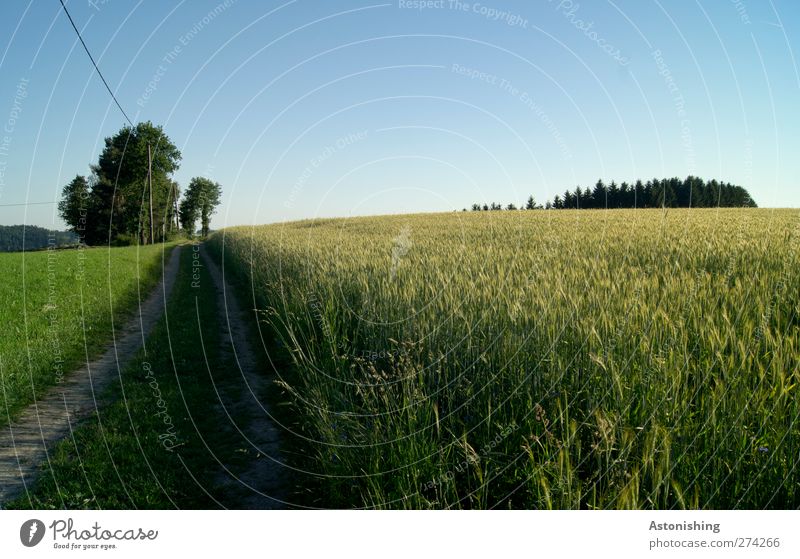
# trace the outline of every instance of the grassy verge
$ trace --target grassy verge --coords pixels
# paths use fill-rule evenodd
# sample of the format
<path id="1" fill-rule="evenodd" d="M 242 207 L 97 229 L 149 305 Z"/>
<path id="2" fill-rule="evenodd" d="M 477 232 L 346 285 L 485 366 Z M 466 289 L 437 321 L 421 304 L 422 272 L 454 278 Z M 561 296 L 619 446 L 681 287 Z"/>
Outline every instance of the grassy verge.
<path id="1" fill-rule="evenodd" d="M 52 468 L 45 468 L 30 495 L 9 504 L 7 508 L 93 508 L 110 509 L 215 508 L 226 502 L 217 489 L 219 470 L 218 460 L 235 470 L 246 457 L 236 446 L 233 430 L 217 410 L 217 390 L 234 390 L 226 380 L 236 370 L 235 365 L 221 360 L 219 322 L 216 305 L 216 293 L 204 270 L 200 269 L 201 278 L 193 288 L 192 251 L 184 247 L 179 275 L 168 305 L 168 311 L 148 338 L 146 348 L 124 371 L 120 383 L 115 383 L 103 397 L 105 403 L 92 418 L 85 421 L 75 430 L 73 439 L 59 443 L 51 456 Z"/>
<path id="2" fill-rule="evenodd" d="M 0 309 L 5 327 L 0 342 L 0 381 L 2 388 L 2 406 L 5 413 L 0 414 L 0 426 L 5 425 L 36 397 L 82 363 L 100 353 L 111 339 L 112 324 L 119 328 L 132 314 L 141 299 L 146 298 L 161 276 L 163 251 L 172 249 L 172 245 L 143 247 L 93 248 L 0 254 L 0 268 L 3 272 L 3 281 L 0 285 Z"/>
<path id="3" fill-rule="evenodd" d="M 487 212 L 326 220 L 226 229 L 211 240 L 219 254 L 223 241 L 227 268 L 245 277 L 245 294 L 263 310 L 264 322 L 293 361 L 282 374 L 296 429 L 309 439 L 298 443 L 298 464 L 324 481 L 319 498 L 326 506 L 441 508 L 795 508 L 800 506 L 800 292 L 800 222 L 797 211 L 733 210 L 648 210 L 580 212 Z"/>

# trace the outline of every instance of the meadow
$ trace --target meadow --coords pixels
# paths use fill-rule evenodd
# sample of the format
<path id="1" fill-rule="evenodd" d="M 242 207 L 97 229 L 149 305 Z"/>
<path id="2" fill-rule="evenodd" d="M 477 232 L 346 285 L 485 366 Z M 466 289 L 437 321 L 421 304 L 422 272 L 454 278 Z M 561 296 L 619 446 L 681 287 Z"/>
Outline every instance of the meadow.
<path id="1" fill-rule="evenodd" d="M 800 506 L 800 215 L 797 210 L 735 209 L 673 209 L 661 210 L 503 211 L 318 220 L 221 230 L 209 241 L 228 271 L 240 278 L 252 305 L 260 310 L 262 334 L 273 359 L 290 359 L 277 368 L 297 467 L 317 479 L 316 504 L 327 506 L 395 508 L 796 508 Z"/>
<path id="2" fill-rule="evenodd" d="M 39 479 L 28 492 L 14 501 L 3 504 L 5 508 L 42 509 L 164 509 L 182 508 L 203 509 L 219 507 L 221 501 L 232 507 L 230 492 L 215 490 L 215 475 L 219 469 L 218 459 L 235 471 L 244 457 L 234 428 L 218 409 L 220 392 L 235 392 L 228 379 L 238 373 L 235 364 L 222 361 L 219 352 L 219 325 L 216 305 L 201 304 L 197 301 L 213 301 L 216 294 L 202 267 L 199 288 L 194 288 L 192 251 L 184 249 L 181 258 L 181 268 L 165 313 L 147 338 L 147 351 L 140 350 L 134 359 L 121 368 L 119 377 L 97 396 L 101 404 L 93 414 L 74 427 L 70 437 L 59 442 L 42 465 Z"/>
<path id="3" fill-rule="evenodd" d="M 0 383 L 2 391 L 4 413 L 0 417 L 0 425 L 6 425 L 19 411 L 87 360 L 100 353 L 113 338 L 113 327 L 120 328 L 137 307 L 139 300 L 147 297 L 161 275 L 163 244 L 139 247 L 89 248 L 10 253 L 0 253 L 0 268 L 3 272 L 3 281 L 0 285 L 0 311 L 4 326 L 0 344 Z"/>

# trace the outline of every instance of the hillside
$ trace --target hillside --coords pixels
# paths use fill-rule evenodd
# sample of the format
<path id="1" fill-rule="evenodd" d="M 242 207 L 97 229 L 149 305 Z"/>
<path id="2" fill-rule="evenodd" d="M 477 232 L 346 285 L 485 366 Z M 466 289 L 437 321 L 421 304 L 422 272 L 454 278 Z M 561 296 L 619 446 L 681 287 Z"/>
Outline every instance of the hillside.
<path id="1" fill-rule="evenodd" d="M 25 250 L 38 250 L 51 246 L 60 247 L 74 245 L 78 243 L 78 236 L 71 232 L 65 231 L 56 231 L 30 225 L 0 225 L 0 252 L 13 252 Z"/>

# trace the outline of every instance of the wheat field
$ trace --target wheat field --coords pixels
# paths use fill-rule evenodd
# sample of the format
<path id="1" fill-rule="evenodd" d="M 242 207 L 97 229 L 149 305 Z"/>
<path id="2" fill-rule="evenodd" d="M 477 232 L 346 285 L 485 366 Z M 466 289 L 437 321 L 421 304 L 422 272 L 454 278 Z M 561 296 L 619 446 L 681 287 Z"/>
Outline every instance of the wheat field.
<path id="1" fill-rule="evenodd" d="M 224 255 L 226 270 L 240 276 L 260 314 L 263 334 L 275 338 L 292 363 L 276 371 L 295 422 L 291 427 L 299 449 L 295 466 L 317 477 L 327 506 L 397 508 L 797 508 L 800 504 L 800 214 L 795 210 L 740 209 L 477 212 L 318 220 L 221 230 L 211 240 L 212 249 Z"/>

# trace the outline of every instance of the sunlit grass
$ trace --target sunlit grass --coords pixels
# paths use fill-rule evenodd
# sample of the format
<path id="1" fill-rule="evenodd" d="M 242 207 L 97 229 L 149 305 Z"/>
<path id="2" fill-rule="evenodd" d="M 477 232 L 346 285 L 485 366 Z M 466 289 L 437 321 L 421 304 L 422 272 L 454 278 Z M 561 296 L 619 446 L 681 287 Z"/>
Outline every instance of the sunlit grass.
<path id="1" fill-rule="evenodd" d="M 800 388 L 800 214 L 793 210 L 706 210 L 666 210 L 488 212 L 360 218 L 225 229 L 211 243 L 225 254 L 226 266 L 247 277 L 264 320 L 291 355 L 294 367 L 280 372 L 307 443 L 301 465 L 322 476 L 327 506 L 439 508 L 516 507 L 555 508 L 772 508 L 800 506 Z"/>
<path id="2" fill-rule="evenodd" d="M 161 275 L 163 246 L 159 245 L 141 247 L 74 249 L 0 254 L 3 281 L 0 285 L 0 313 L 3 318 L 3 334 L 0 338 L 0 379 L 2 383 L 3 412 L 0 416 L 0 424 L 5 424 L 22 407 L 43 394 L 43 390 L 59 382 L 75 368 L 95 355 L 113 339 L 112 326 L 119 330 L 137 306 L 140 298 L 145 299 Z"/>

